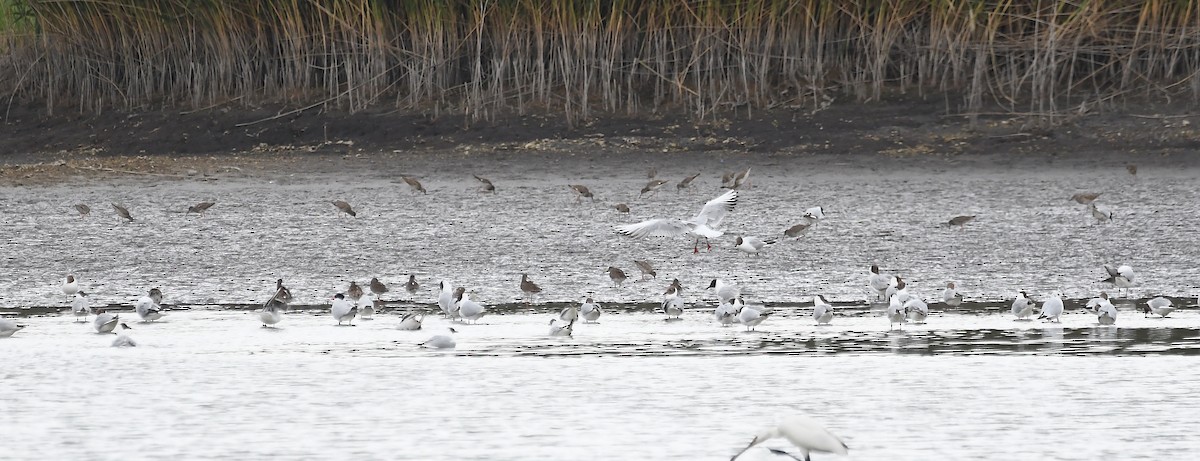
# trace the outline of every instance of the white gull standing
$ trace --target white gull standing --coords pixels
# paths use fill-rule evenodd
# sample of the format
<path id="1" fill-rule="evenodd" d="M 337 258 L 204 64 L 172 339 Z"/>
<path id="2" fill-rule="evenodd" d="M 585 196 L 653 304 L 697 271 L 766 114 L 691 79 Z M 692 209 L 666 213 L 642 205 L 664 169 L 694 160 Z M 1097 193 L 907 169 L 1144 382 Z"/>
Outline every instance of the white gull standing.
<path id="1" fill-rule="evenodd" d="M 82 291 L 78 291 L 76 294 L 74 299 L 71 304 L 73 312 L 77 319 L 86 322 L 87 315 L 91 315 L 92 312 L 88 298 L 86 293 Z"/>
<path id="2" fill-rule="evenodd" d="M 331 305 L 331 314 L 334 319 L 338 321 L 339 327 L 345 322 L 352 326 L 352 322 L 358 311 L 357 305 L 345 299 L 345 294 L 339 293 L 334 296 Z"/>
<path id="3" fill-rule="evenodd" d="M 1039 318 L 1049 322 L 1060 323 L 1060 317 L 1064 310 L 1064 304 L 1060 294 L 1056 293 L 1043 301 Z"/>
<path id="4" fill-rule="evenodd" d="M 813 317 L 817 324 L 818 325 L 828 325 L 830 324 L 834 314 L 833 306 L 826 301 L 820 294 L 814 296 L 814 308 Z"/>
<path id="5" fill-rule="evenodd" d="M 142 318 L 143 323 L 156 321 L 162 318 L 161 306 L 162 292 L 157 288 L 152 288 L 147 295 L 140 298 L 135 305 L 135 312 Z"/>

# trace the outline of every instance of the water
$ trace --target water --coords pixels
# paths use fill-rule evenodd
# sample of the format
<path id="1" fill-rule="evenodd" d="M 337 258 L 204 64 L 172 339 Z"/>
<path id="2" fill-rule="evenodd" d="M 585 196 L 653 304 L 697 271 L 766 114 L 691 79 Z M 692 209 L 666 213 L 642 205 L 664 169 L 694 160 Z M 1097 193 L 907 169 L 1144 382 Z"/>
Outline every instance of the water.
<path id="1" fill-rule="evenodd" d="M 778 414 L 809 413 L 847 441 L 851 456 L 813 455 L 818 460 L 1039 459 L 1187 459 L 1200 447 L 1200 438 L 1188 429 L 1200 407 L 1189 372 L 1200 349 L 1200 311 L 1187 307 L 1164 320 L 1135 313 L 1133 301 L 1160 294 L 1193 299 L 1200 270 L 1195 263 L 1198 176 L 1194 168 L 1144 168 L 1135 179 L 1115 165 L 1023 159 L 997 166 L 957 159 L 907 159 L 699 154 L 657 156 L 660 176 L 675 178 L 705 170 L 696 190 L 637 199 L 648 161 L 531 154 L 525 163 L 484 156 L 416 158 L 378 169 L 345 164 L 345 170 L 252 177 L 228 175 L 213 183 L 135 178 L 81 179 L 68 184 L 0 188 L 4 276 L 0 278 L 0 310 L 40 314 L 67 305 L 57 287 L 67 272 L 76 274 L 95 305 L 129 306 L 146 288 L 160 287 L 175 308 L 162 323 L 130 323 L 139 348 L 111 349 L 112 335 L 98 335 L 66 314 L 20 318 L 27 328 L 0 342 L 0 430 L 4 459 L 256 459 L 665 459 L 727 459 Z M 769 237 L 794 224 L 805 207 L 823 205 L 829 217 L 806 237 L 772 246 L 761 258 L 729 251 L 730 238 L 695 256 L 684 239 L 637 241 L 614 236 L 612 226 L 658 216 L 688 217 L 717 193 L 717 174 L 754 165 L 754 185 L 725 224 L 728 231 Z M 415 345 L 451 324 L 431 316 L 422 332 L 398 332 L 396 311 L 340 328 L 319 306 L 354 279 L 363 284 L 375 275 L 393 286 L 389 305 L 422 307 L 433 301 L 435 280 L 447 278 L 497 310 L 476 325 L 457 325 L 458 349 L 426 351 Z M 1003 301 L 1022 288 L 1039 299 L 1055 289 L 1076 300 L 1101 291 L 1104 263 L 1133 265 L 1140 276 L 1114 327 L 1099 327 L 1091 315 L 1070 308 L 1060 324 L 1011 321 Z M 878 308 L 864 304 L 866 269 L 872 262 L 907 277 L 912 293 L 935 299 L 946 280 L 957 280 L 971 302 L 966 310 L 935 309 L 927 324 L 890 332 Z M 516 305 L 520 273 L 528 273 L 546 289 L 539 302 L 570 302 L 591 291 L 609 307 L 598 325 L 576 325 L 575 338 L 546 337 L 554 307 Z M 713 276 L 736 281 L 755 302 L 776 307 L 756 333 L 716 326 L 704 287 Z M 222 306 L 262 304 L 282 276 L 301 303 L 319 307 L 287 314 L 277 330 L 260 328 L 253 313 Z M 669 280 L 678 277 L 697 306 L 673 323 L 650 311 Z M 1100 204 L 1116 211 L 1117 221 L 1099 226 L 1067 196 L 1079 191 L 1104 191 Z M 819 291 L 841 306 L 833 326 L 814 327 L 804 306 Z M 567 183 L 589 184 L 601 201 L 575 205 Z M 659 268 L 658 280 L 638 282 L 632 259 L 649 259 Z M 412 196 L 397 175 L 419 173 L 431 194 Z M 620 290 L 612 286 L 603 270 L 610 265 L 622 266 L 633 278 Z M 477 194 L 471 172 L 490 177 L 501 191 L 497 197 Z M 107 202 L 124 202 L 139 221 L 118 225 Z M 413 299 L 397 291 L 410 272 L 427 287 Z M 181 214 L 189 204 L 214 199 L 219 203 L 203 218 Z M 937 225 L 960 213 L 980 216 L 961 231 Z M 354 203 L 360 218 L 338 217 L 330 199 Z M 70 205 L 89 202 L 94 216 L 76 219 Z M 780 459 L 754 448 L 742 460 Z M 617 201 L 631 203 L 629 216 L 610 210 Z"/>

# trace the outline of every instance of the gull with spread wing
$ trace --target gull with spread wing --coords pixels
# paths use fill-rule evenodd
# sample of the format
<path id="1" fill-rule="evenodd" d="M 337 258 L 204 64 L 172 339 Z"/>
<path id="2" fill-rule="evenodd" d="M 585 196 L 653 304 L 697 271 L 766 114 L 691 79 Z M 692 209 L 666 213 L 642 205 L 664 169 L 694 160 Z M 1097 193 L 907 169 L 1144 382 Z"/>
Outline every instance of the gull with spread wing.
<path id="1" fill-rule="evenodd" d="M 687 220 L 660 218 L 617 227 L 617 233 L 638 238 L 642 238 L 650 236 L 667 237 L 673 237 L 687 234 L 694 237 L 694 253 L 698 253 L 698 244 L 701 238 L 705 240 L 710 251 L 712 246 L 707 240 L 723 235 L 723 231 L 717 230 L 717 228 L 726 215 L 736 207 L 739 191 L 735 189 L 727 192 L 705 204 L 697 215 Z"/>

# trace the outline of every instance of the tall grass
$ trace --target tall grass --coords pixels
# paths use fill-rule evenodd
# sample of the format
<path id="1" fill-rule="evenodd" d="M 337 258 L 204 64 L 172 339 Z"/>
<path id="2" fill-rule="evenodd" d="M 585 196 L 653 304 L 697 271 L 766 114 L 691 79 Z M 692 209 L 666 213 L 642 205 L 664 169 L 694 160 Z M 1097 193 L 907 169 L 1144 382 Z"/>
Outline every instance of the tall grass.
<path id="1" fill-rule="evenodd" d="M 895 91 L 944 96 L 955 111 L 970 114 L 990 109 L 1033 114 L 1046 119 L 1135 100 L 1200 101 L 1200 9 L 1195 0 L 1100 1 L 1096 0 L 797 0 L 580 0 L 170 0 L 164 1 L 0 0 L 0 89 L 15 100 L 43 102 L 47 110 L 105 111 L 169 107 L 203 108 L 219 104 L 283 104 L 354 112 L 372 109 L 415 111 L 478 120 L 514 113 L 560 114 L 573 122 L 611 113 L 686 113 L 698 118 L 784 107 L 818 110 L 835 100 L 874 101 Z M 29 27 L 13 27 L 13 11 L 27 12 Z"/>

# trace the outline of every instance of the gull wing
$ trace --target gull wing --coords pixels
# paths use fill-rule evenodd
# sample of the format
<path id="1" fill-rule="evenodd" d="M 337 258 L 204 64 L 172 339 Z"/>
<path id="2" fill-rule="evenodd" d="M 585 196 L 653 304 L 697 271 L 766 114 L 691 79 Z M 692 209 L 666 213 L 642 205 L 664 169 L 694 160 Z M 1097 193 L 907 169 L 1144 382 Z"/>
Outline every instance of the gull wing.
<path id="1" fill-rule="evenodd" d="M 1117 269 L 1114 269 L 1111 265 L 1107 264 L 1104 264 L 1104 268 L 1110 277 L 1114 277 L 1120 275 Z"/>
<path id="2" fill-rule="evenodd" d="M 673 237 L 686 234 L 691 230 L 691 226 L 683 221 L 671 219 L 653 219 L 634 224 L 619 226 L 616 229 L 616 233 L 637 238 L 643 238 L 651 236 L 660 237 Z"/>
<path id="3" fill-rule="evenodd" d="M 728 212 L 733 211 L 736 205 L 739 194 L 738 190 L 734 189 L 729 191 L 714 199 L 706 203 L 701 210 L 691 221 L 698 224 L 714 228 L 718 226 Z"/>

